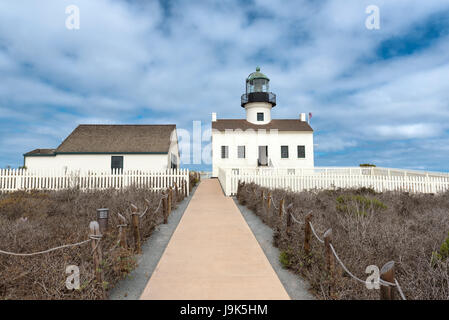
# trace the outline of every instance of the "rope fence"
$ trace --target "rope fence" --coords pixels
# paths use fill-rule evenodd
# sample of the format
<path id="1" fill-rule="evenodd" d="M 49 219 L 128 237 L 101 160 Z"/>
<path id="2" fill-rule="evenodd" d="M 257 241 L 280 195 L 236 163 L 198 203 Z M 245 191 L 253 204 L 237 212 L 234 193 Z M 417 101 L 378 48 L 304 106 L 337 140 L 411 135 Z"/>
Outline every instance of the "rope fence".
<path id="1" fill-rule="evenodd" d="M 19 253 L 2 250 L 0 250 L 0 254 L 21 257 L 27 257 L 45 254 L 66 248 L 78 247 L 90 243 L 92 244 L 92 252 L 94 267 L 93 269 L 97 283 L 102 284 L 104 276 L 101 264 L 103 260 L 103 255 L 101 243 L 104 234 L 109 231 L 109 209 L 97 209 L 97 221 L 91 221 L 89 225 L 89 234 L 88 239 L 75 243 L 63 245 L 41 251 L 29 253 Z M 144 211 L 140 213 L 138 207 L 132 204 L 130 206 L 131 216 L 131 222 L 122 214 L 117 211 L 117 215 L 121 223 L 115 226 L 119 230 L 118 235 L 119 239 L 117 243 L 109 252 L 116 248 L 120 243 L 123 248 L 128 249 L 127 238 L 127 231 L 128 227 L 132 227 L 134 239 L 134 251 L 141 254 L 140 220 L 150 211 L 151 203 L 148 199 L 144 199 L 147 205 Z M 154 215 L 163 208 L 164 224 L 168 223 L 167 219 L 170 214 L 174 204 L 182 200 L 188 196 L 187 182 L 183 180 L 180 189 L 174 182 L 174 186 L 170 187 L 165 191 L 163 191 L 157 207 L 153 212 Z M 105 297 L 105 289 L 100 285 L 103 291 L 103 297 Z"/>
<path id="2" fill-rule="evenodd" d="M 47 253 L 61 249 L 66 248 L 78 246 L 80 246 L 89 242 L 93 239 L 91 238 L 88 239 L 77 243 L 71 244 L 63 245 L 53 248 L 42 251 L 31 253 L 17 253 L 0 250 L 1 255 L 2 254 L 16 256 L 33 256 Z"/>
<path id="3" fill-rule="evenodd" d="M 267 210 L 268 214 L 271 204 L 275 210 L 280 212 L 279 216 L 287 216 L 286 229 L 287 236 L 291 235 L 289 231 L 292 220 L 299 225 L 305 225 L 305 237 L 304 248 L 306 253 L 310 253 L 310 235 L 312 234 L 320 243 L 325 245 L 326 249 L 326 257 L 327 265 L 331 278 L 334 278 L 334 273 L 333 258 L 335 258 L 344 271 L 353 279 L 363 284 L 367 284 L 367 280 L 364 280 L 354 275 L 345 265 L 338 255 L 330 239 L 331 239 L 332 229 L 328 229 L 324 235 L 324 239 L 319 237 L 311 221 L 312 212 L 308 213 L 305 220 L 305 223 L 297 219 L 289 209 L 293 206 L 293 202 L 284 209 L 284 199 L 279 200 L 279 207 L 275 204 L 276 202 L 269 191 L 267 197 L 265 195 L 265 191 L 262 191 L 263 205 Z M 381 286 L 381 299 L 392 300 L 393 294 L 390 288 L 396 288 L 402 300 L 407 300 L 399 283 L 394 276 L 394 262 L 390 261 L 389 263 L 385 264 L 381 271 L 381 275 L 378 282 Z M 258 196 L 256 190 L 252 189 L 253 193 Z M 239 191 L 244 184 L 239 184 Z M 332 292 L 332 288 L 330 288 L 330 293 Z"/>

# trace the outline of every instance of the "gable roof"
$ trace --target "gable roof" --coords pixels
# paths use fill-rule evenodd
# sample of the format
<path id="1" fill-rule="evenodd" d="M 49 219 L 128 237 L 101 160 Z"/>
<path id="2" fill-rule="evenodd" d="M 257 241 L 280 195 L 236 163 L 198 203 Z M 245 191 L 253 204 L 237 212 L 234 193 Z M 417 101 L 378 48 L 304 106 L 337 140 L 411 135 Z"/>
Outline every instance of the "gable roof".
<path id="1" fill-rule="evenodd" d="M 79 125 L 61 144 L 56 150 L 56 154 L 85 153 L 157 153 L 165 154 L 169 152 L 171 134 L 176 129 L 176 125 Z"/>
<path id="2" fill-rule="evenodd" d="M 261 125 L 255 124 L 249 122 L 245 119 L 216 119 L 218 120 L 212 123 L 212 129 L 215 129 L 219 131 L 224 131 L 227 129 L 240 129 L 244 131 L 248 129 L 259 130 L 257 129 L 268 130 L 272 130 L 276 129 L 279 131 L 297 131 L 314 132 L 310 125 L 306 122 L 302 121 L 298 119 L 275 119 L 271 120 L 268 124 Z"/>

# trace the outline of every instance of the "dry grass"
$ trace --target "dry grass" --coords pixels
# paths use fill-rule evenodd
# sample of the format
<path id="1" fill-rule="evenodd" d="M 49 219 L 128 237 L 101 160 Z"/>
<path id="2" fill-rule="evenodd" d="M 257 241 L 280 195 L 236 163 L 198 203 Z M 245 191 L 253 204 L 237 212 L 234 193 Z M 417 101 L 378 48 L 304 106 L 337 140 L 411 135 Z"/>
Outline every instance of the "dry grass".
<path id="1" fill-rule="evenodd" d="M 149 211 L 141 220 L 141 235 L 143 239 L 149 237 L 157 225 L 163 223 L 163 210 L 154 213 L 162 194 L 140 189 L 128 189 L 123 191 L 112 190 L 85 192 L 70 190 L 54 192 L 18 192 L 0 195 L 0 249 L 11 252 L 26 253 L 39 251 L 66 244 L 79 242 L 88 238 L 88 228 L 89 222 L 96 219 L 96 209 L 105 207 L 110 209 L 110 230 L 101 241 L 104 259 L 103 265 L 105 283 L 96 284 L 93 275 L 92 249 L 90 243 L 78 247 L 61 249 L 50 253 L 29 257 L 18 257 L 0 254 L 0 299 L 101 299 L 103 295 L 101 285 L 108 290 L 129 273 L 136 265 L 133 249 L 124 250 L 117 245 L 119 238 L 117 225 L 123 223 L 119 219 L 117 213 L 125 214 L 130 224 L 130 203 L 136 204 L 142 211 L 146 204 L 144 199 L 148 199 L 151 204 Z M 65 287 L 66 276 L 65 271 L 67 265 L 76 265 L 80 268 L 81 286 L 80 290 L 69 291 Z M 128 243 L 133 245 L 132 232 L 128 230 Z M 176 206 L 176 198 L 172 206 Z"/>
<path id="2" fill-rule="evenodd" d="M 396 277 L 408 299 L 449 299 L 449 259 L 447 253 L 449 222 L 449 192 L 439 195 L 396 193 L 392 192 L 376 193 L 369 189 L 344 190 L 291 193 L 280 190 L 271 190 L 277 207 L 281 198 L 285 198 L 286 206 L 293 202 L 292 213 L 301 222 L 309 212 L 313 211 L 312 223 L 320 237 L 329 228 L 333 229 L 333 244 L 338 254 L 350 271 L 362 279 L 367 279 L 365 268 L 369 265 L 383 266 L 387 262 L 393 259 L 396 263 Z M 284 265 L 308 280 L 315 295 L 321 299 L 379 299 L 379 290 L 367 290 L 364 284 L 357 282 L 348 276 L 339 266 L 337 267 L 336 296 L 331 298 L 328 293 L 328 282 L 324 264 L 324 246 L 312 237 L 312 254 L 308 257 L 303 250 L 304 234 L 304 226 L 293 222 L 291 236 L 286 236 L 286 217 L 279 218 L 278 213 L 272 208 L 268 213 L 261 203 L 261 190 L 269 191 L 252 184 L 247 184 L 239 188 L 238 201 L 252 210 L 275 230 L 274 243 L 282 252 L 280 258 Z M 439 258 L 432 258 L 435 252 L 439 252 Z"/>

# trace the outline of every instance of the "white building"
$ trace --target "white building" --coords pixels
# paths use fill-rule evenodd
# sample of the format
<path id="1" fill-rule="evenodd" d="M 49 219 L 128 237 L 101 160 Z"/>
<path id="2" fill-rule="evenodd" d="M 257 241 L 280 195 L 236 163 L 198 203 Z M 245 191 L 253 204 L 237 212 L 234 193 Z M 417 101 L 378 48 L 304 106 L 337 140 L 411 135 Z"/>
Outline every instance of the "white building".
<path id="1" fill-rule="evenodd" d="M 55 170 L 84 170 L 107 171 L 112 169 L 125 170 L 137 170 L 144 171 L 177 168 L 179 164 L 179 152 L 176 125 L 80 125 L 55 149 L 36 149 L 24 155 L 24 165 L 27 169 L 34 170 L 50 169 Z"/>
<path id="2" fill-rule="evenodd" d="M 214 177 L 218 177 L 218 168 L 255 168 L 262 167 L 285 168 L 314 168 L 313 130 L 307 122 L 305 113 L 301 113 L 298 119 L 272 119 L 272 108 L 276 106 L 276 95 L 269 91 L 269 80 L 257 67 L 256 72 L 250 74 L 246 81 L 246 93 L 241 96 L 241 106 L 246 110 L 246 119 L 217 119 L 216 113 L 212 113 L 212 164 Z"/>

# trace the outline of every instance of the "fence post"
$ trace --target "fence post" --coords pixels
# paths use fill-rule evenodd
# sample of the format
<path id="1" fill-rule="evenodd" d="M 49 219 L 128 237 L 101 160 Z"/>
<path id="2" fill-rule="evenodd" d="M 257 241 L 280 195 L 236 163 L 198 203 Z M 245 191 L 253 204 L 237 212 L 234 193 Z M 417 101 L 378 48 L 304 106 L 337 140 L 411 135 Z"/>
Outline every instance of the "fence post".
<path id="1" fill-rule="evenodd" d="M 127 238 L 126 233 L 127 225 L 127 221 L 125 217 L 119 213 L 118 214 L 119 218 L 122 220 L 122 224 L 120 226 L 119 224 L 120 242 L 122 248 L 127 249 Z"/>
<path id="2" fill-rule="evenodd" d="M 283 199 L 280 200 L 279 209 L 279 217 L 281 218 L 283 213 L 284 205 L 285 200 Z"/>
<path id="3" fill-rule="evenodd" d="M 183 179 L 182 182 L 182 188 L 183 198 L 187 197 L 186 181 Z"/>
<path id="4" fill-rule="evenodd" d="M 172 188 L 170 187 L 168 191 L 168 195 L 167 200 L 168 204 L 167 209 L 167 217 L 171 214 L 172 202 Z"/>
<path id="5" fill-rule="evenodd" d="M 381 268 L 380 273 L 380 277 L 381 279 L 390 283 L 394 283 L 395 275 L 395 265 L 394 261 L 389 261 Z M 394 300 L 394 288 L 390 286 L 381 285 L 380 290 L 380 299 L 383 300 Z"/>
<path id="6" fill-rule="evenodd" d="M 265 193 L 263 189 L 261 193 L 261 198 L 262 206 L 264 209 L 265 202 L 264 197 L 265 199 Z"/>
<path id="7" fill-rule="evenodd" d="M 267 209 L 269 212 L 271 205 L 271 192 L 268 192 L 267 199 Z"/>
<path id="8" fill-rule="evenodd" d="M 162 200 L 163 215 L 164 219 L 164 224 L 167 224 L 167 219 L 168 215 L 167 204 L 168 194 L 166 198 L 166 192 L 162 191 L 162 195 L 164 198 Z"/>
<path id="9" fill-rule="evenodd" d="M 333 295 L 334 286 L 335 278 L 335 267 L 334 256 L 330 246 L 332 242 L 331 237 L 332 239 L 332 229 L 328 229 L 324 234 L 325 254 L 326 263 L 329 280 L 329 296 L 332 297 Z"/>
<path id="10" fill-rule="evenodd" d="M 140 232 L 140 217 L 138 213 L 137 214 L 138 209 L 135 205 L 131 205 L 132 216 L 132 220 L 135 246 L 135 251 L 139 254 L 141 253 L 141 249 Z"/>
<path id="11" fill-rule="evenodd" d="M 286 214 L 287 214 L 286 221 L 286 235 L 289 236 L 290 236 L 290 230 L 292 222 L 290 210 L 288 207 Z"/>
<path id="12" fill-rule="evenodd" d="M 179 198 L 179 193 L 177 184 L 175 181 L 174 186 L 175 190 L 175 194 L 176 198 L 175 197 L 175 202 L 177 202 Z"/>
<path id="13" fill-rule="evenodd" d="M 90 235 L 91 236 L 93 236 L 91 243 L 93 252 L 94 272 L 97 283 L 99 283 L 103 288 L 103 271 L 101 268 L 102 256 L 102 252 L 101 248 L 100 239 L 99 237 L 101 236 L 100 229 L 99 225 L 97 221 L 91 221 L 89 225 Z"/>
<path id="14" fill-rule="evenodd" d="M 306 254 L 309 255 L 310 255 L 311 249 L 310 250 L 311 231 L 310 223 L 312 215 L 312 213 L 310 213 L 306 215 L 305 220 L 305 230 L 304 249 Z"/>
<path id="15" fill-rule="evenodd" d="M 103 234 L 108 231 L 109 209 L 105 208 L 100 208 L 102 209 L 97 209 L 97 220 L 99 224 L 101 234 Z"/>

